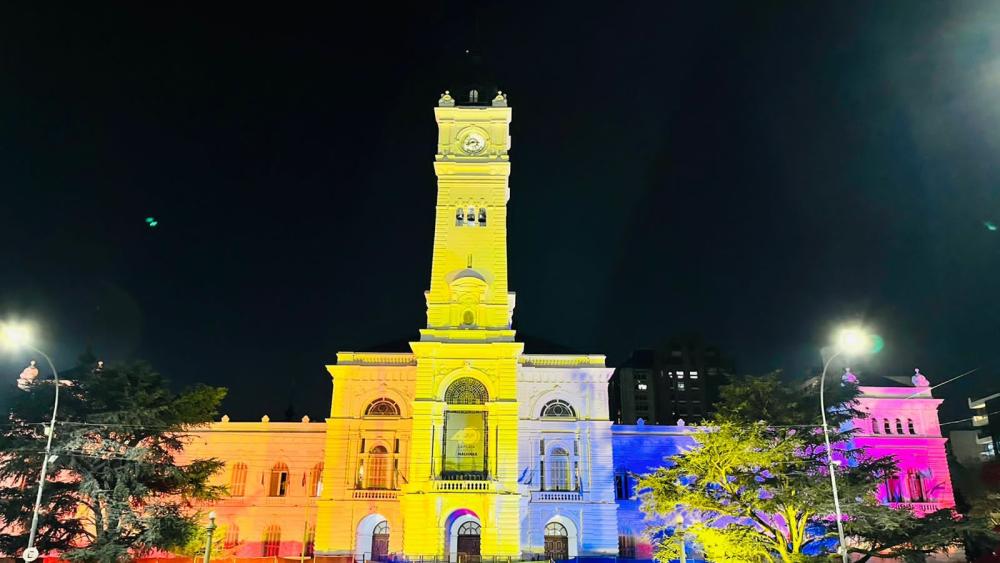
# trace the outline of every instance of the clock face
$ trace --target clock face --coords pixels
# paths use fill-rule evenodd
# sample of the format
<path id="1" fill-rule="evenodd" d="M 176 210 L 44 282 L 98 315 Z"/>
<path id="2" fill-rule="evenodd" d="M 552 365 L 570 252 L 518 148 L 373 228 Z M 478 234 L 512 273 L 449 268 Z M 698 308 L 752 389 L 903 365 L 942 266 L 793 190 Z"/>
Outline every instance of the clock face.
<path id="1" fill-rule="evenodd" d="M 477 154 L 483 151 L 486 147 L 486 141 L 482 135 L 473 132 L 466 136 L 461 145 L 463 151 L 469 154 Z"/>

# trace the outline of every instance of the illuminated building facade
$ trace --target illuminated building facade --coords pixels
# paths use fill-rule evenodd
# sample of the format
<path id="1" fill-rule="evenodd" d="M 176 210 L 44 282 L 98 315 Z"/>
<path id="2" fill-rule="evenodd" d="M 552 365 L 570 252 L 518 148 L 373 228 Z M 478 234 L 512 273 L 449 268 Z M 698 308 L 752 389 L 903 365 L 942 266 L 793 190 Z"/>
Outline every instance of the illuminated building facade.
<path id="1" fill-rule="evenodd" d="M 645 526 L 635 497 L 634 476 L 662 464 L 663 459 L 692 444 L 692 427 L 611 424 L 607 383 L 612 374 L 602 355 L 543 355 L 526 353 L 511 327 L 516 297 L 507 286 L 507 215 L 511 110 L 502 94 L 460 105 L 446 92 L 435 111 L 439 134 L 435 164 L 438 186 L 430 286 L 425 294 L 428 323 L 406 353 L 338 353 L 336 364 L 327 367 L 333 383 L 330 414 L 324 423 L 220 422 L 195 435 L 185 455 L 220 458 L 228 463 L 218 482 L 229 485 L 230 497 L 212 504 L 227 535 L 225 546 L 238 556 L 318 554 L 322 556 L 382 560 L 392 556 L 469 562 L 489 558 L 617 556 L 648 559 L 651 551 L 640 535 Z M 863 387 L 863 406 L 877 419 L 893 420 L 893 432 L 864 432 L 856 439 L 879 453 L 905 453 L 903 472 L 920 475 L 921 495 L 907 495 L 900 486 L 887 482 L 884 492 L 894 501 L 954 506 L 936 414 L 938 402 L 923 388 L 915 399 L 902 399 L 914 388 Z M 907 421 L 898 433 L 896 420 Z"/>
<path id="2" fill-rule="evenodd" d="M 507 214 L 511 109 L 500 92 L 480 104 L 477 92 L 471 92 L 467 103 L 458 103 L 446 92 L 435 109 L 439 135 L 434 165 L 438 186 L 430 286 L 426 293 L 427 323 L 407 354 L 340 353 L 330 370 L 334 387 L 331 413 L 327 421 L 324 487 L 317 505 L 316 552 L 378 559 L 392 553 L 424 558 L 473 559 L 483 556 L 519 559 L 525 551 L 562 558 L 584 555 L 612 555 L 617 552 L 616 503 L 608 483 L 612 480 L 611 427 L 607 407 L 607 383 L 610 373 L 601 355 L 547 356 L 526 354 L 512 327 L 515 298 L 507 282 Z"/>

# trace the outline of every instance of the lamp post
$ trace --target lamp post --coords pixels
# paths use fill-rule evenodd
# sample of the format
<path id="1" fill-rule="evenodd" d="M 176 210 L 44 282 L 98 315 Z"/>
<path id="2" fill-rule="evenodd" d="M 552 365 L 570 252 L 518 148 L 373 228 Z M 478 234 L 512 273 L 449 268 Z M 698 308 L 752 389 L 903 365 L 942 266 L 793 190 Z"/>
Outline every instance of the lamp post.
<path id="1" fill-rule="evenodd" d="M 679 563 L 686 563 L 686 547 L 683 527 L 684 519 L 680 513 L 675 516 L 675 535 L 678 535 L 680 546 Z"/>
<path id="2" fill-rule="evenodd" d="M 209 513 L 209 523 L 206 528 L 206 544 L 203 562 L 205 563 L 210 563 L 213 535 L 217 527 L 215 522 L 216 520 L 216 513 L 213 511 Z"/>
<path id="3" fill-rule="evenodd" d="M 55 389 L 51 421 L 45 431 L 47 438 L 45 453 L 42 465 L 29 535 L 28 545 L 22 556 L 25 561 L 31 561 L 36 560 L 39 554 L 35 544 L 38 526 L 40 506 L 49 462 L 54 460 L 51 454 L 51 448 L 57 414 L 59 398 L 59 382 L 58 373 L 50 357 L 42 351 L 30 344 L 31 334 L 27 326 L 6 324 L 0 327 L 0 334 L 8 346 L 25 348 L 36 353 L 44 358 L 52 371 Z"/>
<path id="4" fill-rule="evenodd" d="M 869 339 L 868 335 L 858 328 L 849 328 L 840 331 L 837 341 L 837 348 L 835 352 L 824 364 L 820 382 L 820 404 L 823 430 L 834 503 L 836 520 L 839 542 L 839 550 L 843 563 L 849 563 L 849 557 L 843 527 L 841 510 L 835 472 L 836 462 L 833 457 L 833 450 L 830 442 L 825 403 L 825 379 L 827 371 L 833 360 L 843 353 L 852 354 L 862 352 L 868 345 Z"/>

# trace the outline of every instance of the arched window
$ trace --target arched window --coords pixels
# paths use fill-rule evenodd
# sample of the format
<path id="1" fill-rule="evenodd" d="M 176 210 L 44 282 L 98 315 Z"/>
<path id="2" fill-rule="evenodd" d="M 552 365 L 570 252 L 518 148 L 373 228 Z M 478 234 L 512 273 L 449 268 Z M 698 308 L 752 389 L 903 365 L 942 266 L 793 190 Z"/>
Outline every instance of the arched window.
<path id="1" fill-rule="evenodd" d="M 273 466 L 270 475 L 268 495 L 272 497 L 282 497 L 287 495 L 289 480 L 289 470 L 286 464 L 279 462 Z"/>
<path id="2" fill-rule="evenodd" d="M 473 225 L 476 220 L 476 217 L 475 208 L 471 207 L 469 207 L 467 211 L 466 218 L 467 222 Z"/>
<path id="3" fill-rule="evenodd" d="M 457 532 L 457 536 L 477 536 L 481 535 L 481 527 L 479 523 L 473 521 L 469 521 L 462 524 L 459 528 Z"/>
<path id="4" fill-rule="evenodd" d="M 487 219 L 486 208 L 479 208 L 478 221 L 480 226 L 486 226 Z"/>
<path id="5" fill-rule="evenodd" d="M 561 524 L 557 522 L 550 522 L 545 526 L 544 531 L 544 536 L 568 536 L 568 533 L 565 527 Z"/>
<path id="6" fill-rule="evenodd" d="M 872 431 L 875 435 L 880 433 L 880 423 L 879 419 L 872 419 Z"/>
<path id="7" fill-rule="evenodd" d="M 389 489 L 389 457 L 387 449 L 380 445 L 371 449 L 368 456 L 368 464 L 365 488 L 370 489 Z"/>
<path id="8" fill-rule="evenodd" d="M 223 548 L 230 549 L 239 544 L 239 527 L 235 522 L 229 524 L 226 530 L 226 534 L 223 543 Z"/>
<path id="9" fill-rule="evenodd" d="M 904 434 L 903 426 L 901 420 L 897 418 L 895 421 L 896 433 L 901 435 Z"/>
<path id="10" fill-rule="evenodd" d="M 562 400 L 553 400 L 545 404 L 540 415 L 544 417 L 565 418 L 575 418 L 575 412 L 571 405 Z"/>
<path id="11" fill-rule="evenodd" d="M 926 493 L 924 485 L 924 479 L 920 472 L 916 470 L 910 470 L 908 474 L 908 484 L 909 500 L 913 502 L 922 502 L 927 501 L 925 497 Z"/>
<path id="12" fill-rule="evenodd" d="M 907 421 L 908 433 L 915 436 L 916 432 L 914 422 L 913 420 L 908 418 Z"/>
<path id="13" fill-rule="evenodd" d="M 464 326 L 471 326 L 475 325 L 475 316 L 473 312 L 467 309 L 463 314 L 463 318 L 462 322 Z"/>
<path id="14" fill-rule="evenodd" d="M 464 208 L 460 207 L 456 211 L 456 225 L 461 227 L 464 223 Z"/>
<path id="15" fill-rule="evenodd" d="M 452 404 L 476 405 L 485 404 L 488 400 L 488 392 L 484 384 L 474 378 L 468 377 L 464 377 L 458 379 L 448 387 L 445 393 L 445 402 Z"/>
<path id="16" fill-rule="evenodd" d="M 262 545 L 263 549 L 263 556 L 268 557 L 278 556 L 280 551 L 281 541 L 281 530 L 279 525 L 270 525 L 265 528 Z"/>
<path id="17" fill-rule="evenodd" d="M 548 489 L 558 491 L 567 491 L 572 490 L 571 468 L 569 452 L 559 447 L 553 449 L 547 457 L 548 473 Z"/>
<path id="18" fill-rule="evenodd" d="M 884 431 L 885 434 L 891 434 L 891 428 L 890 424 L 889 419 L 883 419 L 883 423 Z"/>
<path id="19" fill-rule="evenodd" d="M 247 465 L 241 462 L 233 465 L 232 470 L 230 484 L 229 488 L 230 496 L 237 497 L 244 496 L 245 492 L 246 479 L 247 475 Z"/>
<path id="20" fill-rule="evenodd" d="M 397 404 L 390 399 L 384 397 L 374 400 L 367 408 L 365 414 L 367 416 L 399 416 L 400 412 Z"/>
<path id="21" fill-rule="evenodd" d="M 324 466 L 323 462 L 319 462 L 309 471 L 309 487 L 308 489 L 310 496 L 316 497 L 320 496 L 322 485 L 322 475 Z"/>

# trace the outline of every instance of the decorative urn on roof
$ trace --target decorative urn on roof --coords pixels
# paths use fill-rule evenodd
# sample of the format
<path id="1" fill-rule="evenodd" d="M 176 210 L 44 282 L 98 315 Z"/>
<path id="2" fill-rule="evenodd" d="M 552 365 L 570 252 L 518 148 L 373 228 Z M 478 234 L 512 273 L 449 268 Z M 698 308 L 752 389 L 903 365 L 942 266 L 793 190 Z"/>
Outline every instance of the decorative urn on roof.
<path id="1" fill-rule="evenodd" d="M 930 386 L 929 380 L 922 374 L 920 372 L 919 368 L 917 368 L 913 371 L 915 372 L 911 379 L 912 384 L 916 387 L 926 387 Z"/>
<path id="2" fill-rule="evenodd" d="M 852 372 L 850 368 L 845 368 L 845 372 L 842 376 L 842 382 L 845 384 L 855 384 L 855 385 L 859 383 L 857 376 Z"/>

